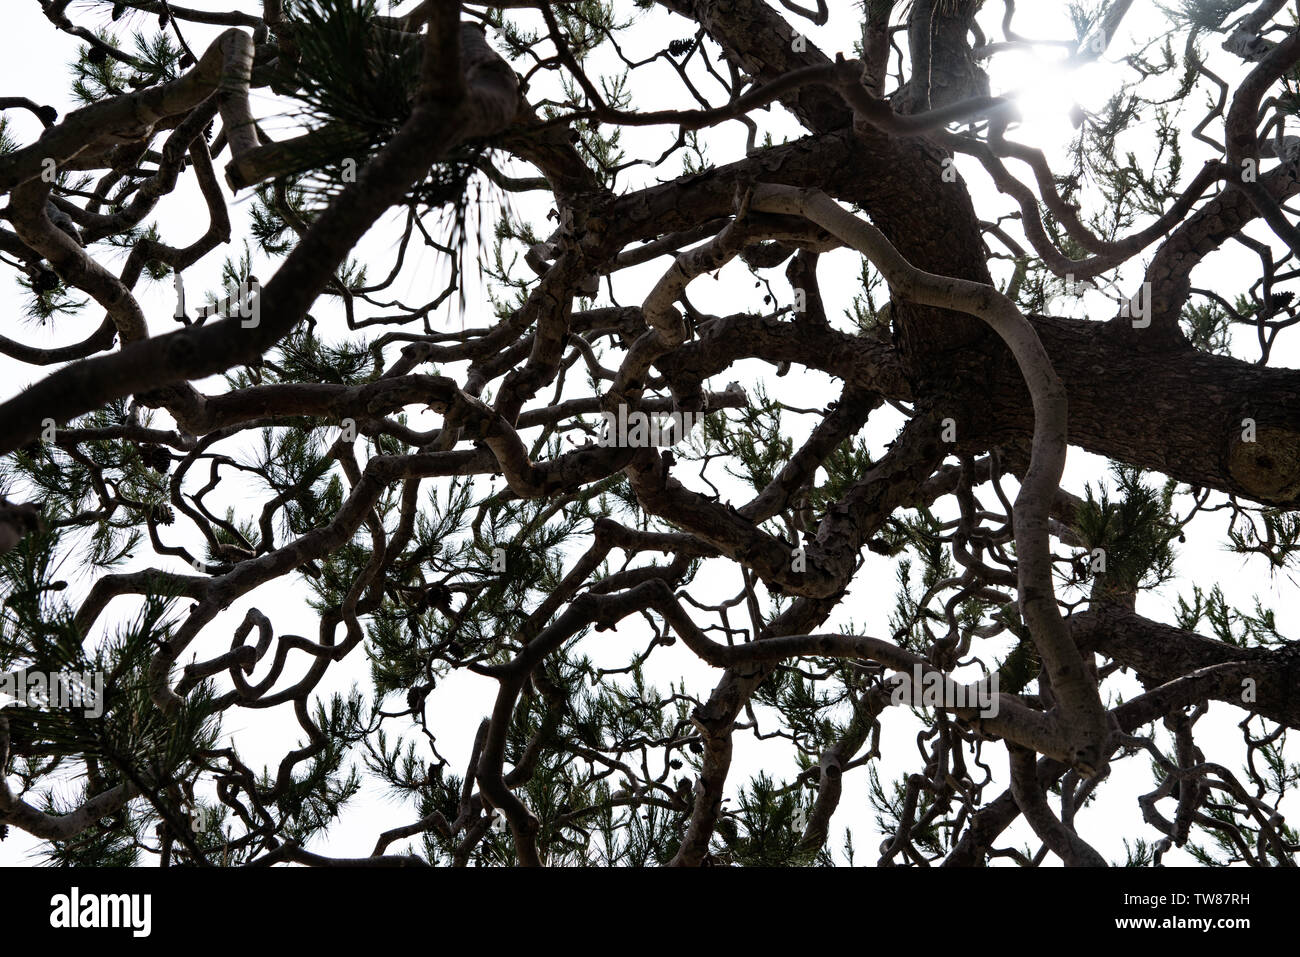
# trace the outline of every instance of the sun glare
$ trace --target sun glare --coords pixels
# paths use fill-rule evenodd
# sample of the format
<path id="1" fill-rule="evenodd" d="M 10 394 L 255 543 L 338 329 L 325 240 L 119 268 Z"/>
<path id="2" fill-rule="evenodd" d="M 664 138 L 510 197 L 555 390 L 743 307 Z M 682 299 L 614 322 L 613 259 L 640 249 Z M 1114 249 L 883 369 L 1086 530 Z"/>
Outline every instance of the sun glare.
<path id="1" fill-rule="evenodd" d="M 1015 101 L 1019 117 L 1015 126 L 1021 139 L 1042 144 L 1061 141 L 1071 136 L 1084 120 L 1087 113 L 1100 109 L 1108 98 L 1110 89 L 1108 78 L 1115 66 L 1101 61 L 1070 63 L 1065 58 L 1039 54 L 1009 55 L 991 71 L 992 88 Z"/>

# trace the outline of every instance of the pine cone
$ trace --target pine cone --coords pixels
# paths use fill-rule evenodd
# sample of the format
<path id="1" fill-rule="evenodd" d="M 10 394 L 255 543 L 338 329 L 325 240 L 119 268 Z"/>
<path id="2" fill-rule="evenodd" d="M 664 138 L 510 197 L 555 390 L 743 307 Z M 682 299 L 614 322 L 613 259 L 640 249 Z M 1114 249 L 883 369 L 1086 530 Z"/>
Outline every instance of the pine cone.
<path id="1" fill-rule="evenodd" d="M 1286 309 L 1293 301 L 1296 294 L 1292 291 L 1278 291 L 1270 294 L 1266 302 L 1266 312 L 1271 316 Z"/>
<path id="2" fill-rule="evenodd" d="M 32 288 L 35 293 L 39 295 L 50 293 L 58 289 L 61 281 L 58 275 L 51 270 L 43 269 L 32 278 Z"/>
<path id="3" fill-rule="evenodd" d="M 139 450 L 143 464 L 159 473 L 164 474 L 169 471 L 172 456 L 168 449 L 160 446 L 141 445 Z"/>

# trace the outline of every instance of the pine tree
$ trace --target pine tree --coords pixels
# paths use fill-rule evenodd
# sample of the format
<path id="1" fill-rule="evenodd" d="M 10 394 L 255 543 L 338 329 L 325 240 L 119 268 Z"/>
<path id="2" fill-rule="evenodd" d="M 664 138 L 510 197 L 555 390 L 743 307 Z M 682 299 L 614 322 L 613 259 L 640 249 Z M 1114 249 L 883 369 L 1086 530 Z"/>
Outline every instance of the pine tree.
<path id="1" fill-rule="evenodd" d="M 1295 306 L 1300 31 L 1279 3 L 1185 2 L 1161 10 L 1154 39 L 1125 34 L 1130 3 L 1059 5 L 1060 36 L 1016 32 L 1012 13 L 975 0 L 842 5 L 682 0 L 507 5 L 286 0 L 259 13 L 192 11 L 149 0 L 41 4 L 51 27 L 79 43 L 62 112 L 25 96 L 0 99 L 1 259 L 24 311 L 0 342 L 9 376 L 0 426 L 0 841 L 22 831 L 56 866 L 330 863 L 338 822 L 364 820 L 378 859 L 444 865 L 658 866 L 1037 865 L 1295 865 L 1300 839 L 1283 812 L 1297 781 L 1295 651 L 1283 611 L 1194 572 L 1197 553 L 1287 588 L 1300 551 L 1300 373 L 1286 366 Z M 1028 52 L 1048 78 L 1107 64 L 1108 99 L 1051 105 L 1073 131 L 1047 144 L 999 64 Z M 1122 761 L 1150 776 L 1150 790 L 1122 795 L 1130 823 L 1089 815 Z"/>

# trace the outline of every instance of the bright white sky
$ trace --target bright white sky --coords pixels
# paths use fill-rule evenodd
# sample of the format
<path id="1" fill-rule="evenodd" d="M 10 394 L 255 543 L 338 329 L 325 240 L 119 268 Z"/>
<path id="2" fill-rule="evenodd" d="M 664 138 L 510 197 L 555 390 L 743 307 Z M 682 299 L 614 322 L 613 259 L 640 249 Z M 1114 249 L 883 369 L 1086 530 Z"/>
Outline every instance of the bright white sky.
<path id="1" fill-rule="evenodd" d="M 1037 58 L 1008 54 L 994 62 L 994 93 L 1020 92 L 1025 122 L 1014 137 L 1059 156 L 1074 132 L 1069 116 L 1070 101 L 1098 111 L 1114 89 L 1120 68 L 1104 61 L 1072 75 L 1054 68 L 1051 52 Z M 1179 556 L 1175 583 L 1139 599 L 1139 612 L 1168 621 L 1177 596 L 1218 582 L 1235 605 L 1249 610 L 1255 596 L 1276 609 L 1284 634 L 1296 623 L 1284 597 L 1289 578 L 1270 578 L 1262 558 L 1248 562 L 1222 550 L 1222 521 L 1194 522 Z M 73 107 L 68 66 L 78 44 L 49 26 L 34 0 L 9 0 L 0 56 L 0 93 L 26 95 L 66 112 Z M 1159 838 L 1141 820 L 1135 797 L 1153 786 L 1145 757 L 1117 764 L 1098 801 L 1080 814 L 1081 831 L 1110 860 L 1123 862 L 1125 837 Z M 489 707 L 495 684 L 466 674 L 444 680 L 429 701 L 430 725 L 456 773 L 462 773 L 474 731 Z M 380 831 L 416 819 L 411 807 L 398 806 L 370 786 L 315 849 L 336 856 L 368 855 Z M 297 597 L 278 584 L 257 590 L 231 607 L 206 630 L 197 647 L 203 655 L 224 646 L 251 604 L 270 616 L 278 633 L 316 634 L 316 621 Z M 894 563 L 871 553 L 844 608 L 827 624 L 883 637 L 895 594 Z M 301 738 L 288 708 L 274 713 L 229 712 L 225 726 L 249 765 L 276 761 Z M 813 408 L 839 395 L 829 378 L 796 370 L 778 380 L 763 363 L 749 362 L 729 370 L 714 389 L 734 378 L 749 390 L 761 379 L 773 394 L 798 407 Z M 858 863 L 873 863 L 880 840 L 866 796 L 866 769 L 849 774 L 830 845 L 839 859 L 844 828 L 852 827 Z M 736 311 L 738 301 L 759 310 L 762 296 L 744 265 L 734 261 L 716 276 L 693 282 L 689 294 L 699 309 L 724 314 Z M 168 242 L 187 244 L 206 227 L 207 215 L 191 176 L 159 206 L 155 218 Z M 734 789 L 762 769 L 779 780 L 794 773 L 792 753 L 780 744 L 756 744 L 747 733 L 738 733 L 731 782 Z M 691 691 L 704 698 L 717 678 L 680 646 L 657 652 L 646 672 L 660 690 L 684 678 Z M 916 722 L 903 713 L 889 713 L 883 725 L 881 777 L 887 782 L 914 766 Z M 859 290 L 857 255 L 841 252 L 822 257 L 820 277 L 829 315 L 839 317 Z M 695 105 L 669 70 L 657 64 L 632 78 L 634 106 L 649 109 Z M 1257 261 L 1226 251 L 1196 272 L 1197 285 L 1212 287 L 1230 298 L 1259 274 Z M 684 21 L 656 11 L 623 39 L 628 58 L 639 59 L 690 33 Z M 1021 4 L 1014 26 L 1023 35 L 1045 39 L 1073 38 L 1066 3 Z M 414 253 L 393 293 L 406 302 L 424 302 L 442 287 L 445 267 L 427 252 Z M 1199 726 L 1207 753 L 1236 768 L 1238 713 L 1218 703 Z M 1138 0 L 1106 57 L 1110 62 L 1166 30 L 1152 0 Z M 853 56 L 858 4 L 836 4 L 828 26 L 804 30 L 826 53 Z M 185 275 L 191 302 L 217 287 L 223 256 L 237 257 L 247 197 L 234 201 L 235 244 L 209 256 Z M 629 627 L 589 639 L 583 650 L 616 667 L 644 646 L 645 629 L 629 621 Z M 5 333 L 41 345 L 77 341 L 101 313 L 89 308 L 82 317 L 62 321 L 54 333 L 10 320 Z M 984 219 L 993 219 L 1014 207 L 993 189 L 979 166 L 957 159 Z M 737 122 L 702 134 L 711 163 L 722 164 L 744 156 L 746 130 Z M 138 289 L 155 334 L 173 329 L 174 294 L 169 280 Z M 464 316 L 453 314 L 455 297 L 437 320 L 444 328 L 483 324 L 491 318 L 475 272 L 470 270 Z M 615 290 L 619 303 L 638 303 L 670 260 L 665 258 L 618 275 Z M 372 265 L 371 276 L 387 273 L 397 239 L 390 220 L 371 231 L 358 256 Z M 252 105 L 274 137 L 296 126 L 292 105 L 260 92 Z M 673 136 L 671 129 L 624 131 L 627 156 L 658 157 Z M 1074 449 L 1064 486 L 1076 493 L 1105 473 L 1105 462 Z M 696 594 L 731 595 L 740 589 L 736 569 L 728 564 L 706 569 Z M 681 171 L 675 157 L 659 168 L 634 167 L 619 184 L 624 190 L 672 178 Z M 779 107 L 755 117 L 776 142 L 803 135 L 799 125 Z M 332 692 L 366 680 L 365 661 L 355 652 L 319 689 Z M 2 400 L 41 376 L 41 372 L 0 358 Z M 515 195 L 511 209 L 546 236 L 548 202 Z M 14 830 L 0 849 L 0 864 L 30 862 L 36 843 Z M 864 434 L 879 455 L 901 421 L 896 415 L 876 415 Z M 261 4 L 247 0 L 189 0 L 194 9 L 258 11 Z M 24 306 L 13 281 L 0 282 L 0 303 L 15 320 Z M 29 113 L 11 111 L 12 132 L 24 143 L 39 131 Z M 313 311 L 335 335 L 347 335 L 342 315 L 331 306 Z M 1210 149 L 1188 138 L 1184 168 L 1197 170 Z M 1000 38 L 1001 5 L 991 4 L 983 20 L 989 38 Z M 186 24 L 189 45 L 200 50 L 217 31 Z M 133 606 L 119 599 L 100 624 L 126 621 Z M 1018 824 L 1001 843 L 1036 844 L 1027 828 Z M 1002 747 L 993 744 L 984 755 L 1005 782 Z M 245 493 L 232 485 L 223 500 L 209 499 L 209 506 L 240 505 Z M 797 442 L 812 425 L 810 416 L 789 416 Z M 767 273 L 777 294 L 789 294 L 782 268 Z M 142 556 L 144 563 L 179 569 L 179 559 Z M 141 13 L 128 22 L 150 34 L 157 25 Z M 98 258 L 119 269 L 125 254 L 95 251 Z M 1149 121 L 1133 128 L 1133 149 L 1140 150 Z M 1187 108 L 1198 119 L 1205 93 L 1197 90 Z M 1295 365 L 1290 350 L 1275 352 L 1274 364 Z M 73 14 L 85 26 L 97 23 L 74 3 Z M 272 264 L 255 258 L 254 272 L 268 277 Z M 1236 76 L 1232 67 L 1211 56 L 1221 75 Z M 599 68 L 615 70 L 616 60 L 598 57 Z M 1141 269 L 1124 274 L 1130 293 Z M 1256 359 L 1247 339 L 1237 354 Z M 984 655 L 990 661 L 1007 650 L 999 645 Z M 985 798 L 997 797 L 1001 787 L 990 784 Z M 1190 860 L 1173 851 L 1166 863 Z M 1126 697 L 1141 689 L 1129 678 Z M 742 501 L 742 489 L 721 485 Z M 721 486 L 719 469 L 708 473 Z"/>

